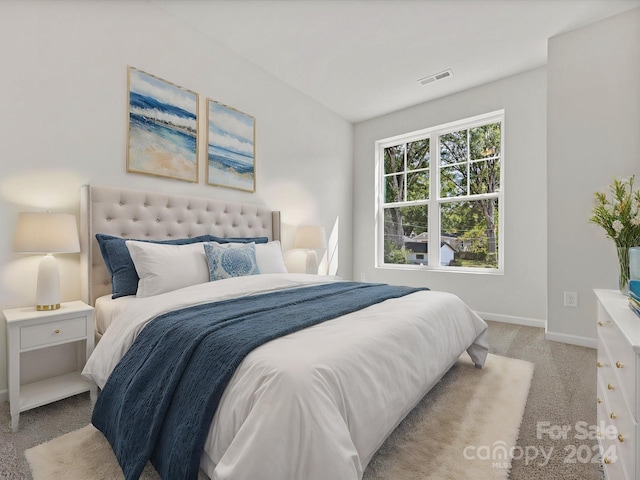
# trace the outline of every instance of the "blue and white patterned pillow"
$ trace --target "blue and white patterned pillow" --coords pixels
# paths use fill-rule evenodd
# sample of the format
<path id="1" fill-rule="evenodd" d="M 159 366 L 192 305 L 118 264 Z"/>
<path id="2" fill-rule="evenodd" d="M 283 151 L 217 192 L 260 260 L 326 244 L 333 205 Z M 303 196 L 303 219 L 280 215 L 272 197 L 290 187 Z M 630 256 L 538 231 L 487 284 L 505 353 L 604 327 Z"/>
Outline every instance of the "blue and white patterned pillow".
<path id="1" fill-rule="evenodd" d="M 210 280 L 213 281 L 233 277 L 260 274 L 256 259 L 255 247 L 255 243 L 238 244 L 234 243 L 221 244 L 215 243 L 204 243 L 204 248 L 209 270 Z"/>

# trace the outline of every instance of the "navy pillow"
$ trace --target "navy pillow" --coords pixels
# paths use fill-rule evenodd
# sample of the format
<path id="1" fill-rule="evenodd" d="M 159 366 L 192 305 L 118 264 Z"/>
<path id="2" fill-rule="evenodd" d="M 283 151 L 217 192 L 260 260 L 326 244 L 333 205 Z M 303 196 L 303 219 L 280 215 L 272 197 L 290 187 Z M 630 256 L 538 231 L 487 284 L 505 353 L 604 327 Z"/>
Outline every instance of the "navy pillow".
<path id="1" fill-rule="evenodd" d="M 125 243 L 128 240 L 135 240 L 103 234 L 96 234 L 95 236 L 107 268 L 111 276 L 112 290 L 112 298 L 115 299 L 123 296 L 136 295 L 139 279 L 129 252 Z M 171 240 L 156 241 L 150 240 L 138 240 L 151 243 L 172 244 L 180 245 L 203 242 L 213 241 L 219 243 L 247 243 L 251 242 L 258 243 L 268 243 L 268 237 L 242 238 L 222 238 L 210 235 L 201 235 L 201 236 Z"/>

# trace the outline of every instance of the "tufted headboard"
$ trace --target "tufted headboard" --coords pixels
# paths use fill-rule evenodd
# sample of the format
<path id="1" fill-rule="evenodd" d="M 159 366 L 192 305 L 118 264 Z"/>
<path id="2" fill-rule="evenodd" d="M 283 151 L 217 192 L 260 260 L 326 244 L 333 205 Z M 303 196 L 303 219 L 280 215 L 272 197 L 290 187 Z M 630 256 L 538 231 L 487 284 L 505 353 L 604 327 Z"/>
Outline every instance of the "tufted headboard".
<path id="1" fill-rule="evenodd" d="M 84 185 L 81 190 L 80 236 L 81 240 L 81 275 L 82 299 L 93 306 L 97 297 L 111 293 L 111 280 L 95 237 L 96 232 L 126 238 L 157 240 L 184 238 L 207 234 L 223 237 L 252 237 L 265 236 L 272 240 L 280 240 L 280 213 L 259 205 L 238 203 L 199 197 L 193 197 L 156 192 L 150 192 L 111 187 Z"/>

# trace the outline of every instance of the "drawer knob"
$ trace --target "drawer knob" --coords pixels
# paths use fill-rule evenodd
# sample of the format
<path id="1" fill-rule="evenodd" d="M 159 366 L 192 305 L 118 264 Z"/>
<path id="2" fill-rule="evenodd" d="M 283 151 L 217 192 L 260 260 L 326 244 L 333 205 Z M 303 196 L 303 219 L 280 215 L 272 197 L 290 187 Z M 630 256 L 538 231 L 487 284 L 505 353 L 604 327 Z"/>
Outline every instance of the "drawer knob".
<path id="1" fill-rule="evenodd" d="M 600 368 L 602 367 L 602 363 L 598 361 L 597 363 L 597 367 Z"/>
<path id="2" fill-rule="evenodd" d="M 597 403 L 600 404 L 602 403 L 602 401 L 598 396 L 597 401 Z"/>
<path id="3" fill-rule="evenodd" d="M 602 327 L 604 325 L 602 321 L 598 321 L 598 326 Z"/>
<path id="4" fill-rule="evenodd" d="M 55 331 L 55 334 L 59 334 L 60 332 L 59 328 L 58 330 L 57 328 Z"/>
<path id="5" fill-rule="evenodd" d="M 613 385 L 609 384 L 608 383 L 607 388 L 608 390 L 612 390 L 614 389 Z"/>
<path id="6" fill-rule="evenodd" d="M 624 367 L 624 366 L 620 361 L 616 361 L 616 367 L 620 369 Z"/>
<path id="7" fill-rule="evenodd" d="M 617 438 L 618 438 L 619 442 L 622 442 L 620 443 L 624 442 L 624 438 L 622 434 L 619 434 Z"/>
<path id="8" fill-rule="evenodd" d="M 604 457 L 604 463 L 608 465 L 609 463 L 610 465 L 611 461 L 608 457 Z"/>
<path id="9" fill-rule="evenodd" d="M 614 420 L 618 417 L 614 414 L 616 413 L 611 412 L 613 413 L 610 413 L 610 419 Z"/>

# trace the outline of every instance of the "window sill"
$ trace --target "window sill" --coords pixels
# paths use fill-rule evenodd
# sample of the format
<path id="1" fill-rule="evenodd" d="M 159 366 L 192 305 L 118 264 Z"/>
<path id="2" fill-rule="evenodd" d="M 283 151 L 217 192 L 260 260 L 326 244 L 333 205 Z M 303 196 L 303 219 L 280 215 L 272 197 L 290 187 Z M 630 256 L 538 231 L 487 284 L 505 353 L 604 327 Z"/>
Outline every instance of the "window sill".
<path id="1" fill-rule="evenodd" d="M 405 265 L 384 264 L 375 266 L 376 269 L 385 270 L 392 270 L 415 271 L 425 272 L 462 274 L 483 275 L 504 275 L 504 270 L 497 268 L 482 268 L 448 267 L 444 266 L 438 267 L 433 267 L 418 265 Z"/>

